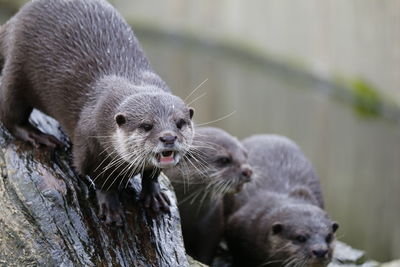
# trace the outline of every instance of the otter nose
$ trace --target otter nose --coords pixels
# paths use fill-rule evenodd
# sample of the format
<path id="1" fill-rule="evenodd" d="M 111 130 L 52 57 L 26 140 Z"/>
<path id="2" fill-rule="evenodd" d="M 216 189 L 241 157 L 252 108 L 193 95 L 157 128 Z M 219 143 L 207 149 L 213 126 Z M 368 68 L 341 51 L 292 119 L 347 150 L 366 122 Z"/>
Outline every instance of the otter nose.
<path id="1" fill-rule="evenodd" d="M 249 166 L 246 166 L 242 168 L 241 173 L 244 178 L 246 178 L 249 182 L 252 175 L 253 171 L 252 170 Z"/>
<path id="2" fill-rule="evenodd" d="M 312 253 L 318 258 L 324 258 L 326 255 L 328 251 L 329 250 L 322 249 L 318 249 L 320 250 L 312 250 Z"/>
<path id="3" fill-rule="evenodd" d="M 160 141 L 164 143 L 166 145 L 172 145 L 174 144 L 176 139 L 177 139 L 177 136 L 169 135 L 170 134 L 159 137 Z"/>

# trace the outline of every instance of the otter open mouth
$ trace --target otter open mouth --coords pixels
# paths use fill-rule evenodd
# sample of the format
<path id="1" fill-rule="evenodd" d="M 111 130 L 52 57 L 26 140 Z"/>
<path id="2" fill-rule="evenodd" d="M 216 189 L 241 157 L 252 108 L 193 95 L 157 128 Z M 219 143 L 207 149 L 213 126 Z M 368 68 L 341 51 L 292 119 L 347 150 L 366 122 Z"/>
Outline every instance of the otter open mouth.
<path id="1" fill-rule="evenodd" d="M 158 154 L 158 160 L 160 164 L 166 165 L 173 164 L 175 162 L 174 155 L 175 154 L 174 151 L 164 151 Z"/>

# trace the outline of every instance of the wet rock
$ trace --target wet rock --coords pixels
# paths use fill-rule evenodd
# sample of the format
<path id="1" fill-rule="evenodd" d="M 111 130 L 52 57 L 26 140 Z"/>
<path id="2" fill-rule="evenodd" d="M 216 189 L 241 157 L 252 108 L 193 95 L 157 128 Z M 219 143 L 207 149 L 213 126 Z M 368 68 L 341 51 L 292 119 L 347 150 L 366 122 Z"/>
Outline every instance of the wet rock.
<path id="1" fill-rule="evenodd" d="M 365 252 L 357 249 L 355 249 L 342 242 L 338 241 L 337 240 L 332 262 L 328 265 L 329 267 L 346 266 L 359 266 L 370 267 L 379 266 L 379 264 L 375 262 L 371 261 L 366 261 L 365 258 Z"/>
<path id="2" fill-rule="evenodd" d="M 187 257 L 190 267 L 206 267 L 209 265 L 206 265 L 193 259 L 191 256 L 187 255 Z"/>
<path id="3" fill-rule="evenodd" d="M 63 134 L 55 121 L 35 111 L 30 119 L 45 132 L 53 134 L 66 144 L 65 149 L 54 152 L 43 149 L 35 149 L 29 145 L 15 139 L 0 125 L 0 203 L 1 207 L 0 218 L 0 265 L 11 266 L 166 266 L 189 266 L 185 253 L 180 228 L 180 221 L 175 197 L 168 180 L 164 177 L 160 178 L 163 189 L 172 201 L 171 214 L 156 215 L 147 213 L 141 206 L 138 200 L 140 188 L 140 180 L 136 178 L 132 180 L 128 194 L 124 194 L 123 201 L 126 211 L 124 227 L 120 229 L 104 226 L 97 216 L 97 209 L 94 199 L 94 195 L 88 181 L 78 177 L 71 165 L 71 148 L 67 141 L 67 137 Z"/>

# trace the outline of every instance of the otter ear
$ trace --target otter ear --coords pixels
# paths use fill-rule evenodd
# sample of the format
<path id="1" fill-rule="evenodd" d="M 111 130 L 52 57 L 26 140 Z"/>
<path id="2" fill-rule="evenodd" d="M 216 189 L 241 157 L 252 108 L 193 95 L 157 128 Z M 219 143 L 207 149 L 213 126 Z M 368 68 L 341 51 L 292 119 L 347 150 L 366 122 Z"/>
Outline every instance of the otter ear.
<path id="1" fill-rule="evenodd" d="M 189 112 L 190 118 L 191 120 L 194 114 L 194 109 L 193 108 L 189 108 Z"/>
<path id="2" fill-rule="evenodd" d="M 279 222 L 275 223 L 272 226 L 272 232 L 274 235 L 277 234 L 281 233 L 283 229 L 283 225 Z"/>
<path id="3" fill-rule="evenodd" d="M 115 116 L 115 120 L 119 127 L 120 126 L 121 126 L 126 123 L 126 118 L 124 114 L 122 113 L 117 113 Z"/>
<path id="4" fill-rule="evenodd" d="M 333 222 L 332 225 L 332 229 L 334 234 L 335 233 L 339 227 L 339 224 L 337 222 Z"/>

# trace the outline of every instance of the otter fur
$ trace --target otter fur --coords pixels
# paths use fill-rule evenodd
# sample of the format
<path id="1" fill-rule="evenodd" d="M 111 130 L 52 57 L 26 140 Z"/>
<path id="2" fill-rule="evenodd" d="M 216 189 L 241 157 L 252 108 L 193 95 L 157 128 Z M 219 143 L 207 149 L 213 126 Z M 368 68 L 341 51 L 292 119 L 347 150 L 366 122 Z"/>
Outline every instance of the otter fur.
<path id="1" fill-rule="evenodd" d="M 286 137 L 274 135 L 257 135 L 245 139 L 242 143 L 249 153 L 249 160 L 254 171 L 253 181 L 246 186 L 243 191 L 234 197 L 231 210 L 232 214 L 227 219 L 227 225 L 225 234 L 228 246 L 232 254 L 236 266 L 325 266 L 330 262 L 334 248 L 335 234 L 339 224 L 330 220 L 327 214 L 323 209 L 323 200 L 319 180 L 311 164 L 297 145 Z"/>
<path id="2" fill-rule="evenodd" d="M 166 175 L 170 178 L 174 187 L 179 203 L 179 209 L 181 217 L 184 242 L 187 253 L 197 260 L 206 264 L 210 264 L 216 252 L 218 245 L 222 238 L 224 230 L 223 198 L 227 195 L 231 195 L 241 190 L 244 184 L 250 181 L 252 172 L 247 160 L 247 153 L 240 141 L 225 131 L 221 129 L 213 127 L 196 127 L 191 151 L 187 161 L 178 163 L 176 166 L 165 171 Z"/>
<path id="3" fill-rule="evenodd" d="M 160 190 L 157 178 L 161 169 L 173 166 L 183 157 L 190 146 L 193 134 L 192 123 L 193 110 L 187 107 L 181 99 L 173 95 L 165 83 L 151 68 L 132 30 L 119 13 L 105 0 L 35 0 L 22 7 L 19 12 L 0 28 L 0 60 L 3 64 L 0 94 L 0 119 L 7 129 L 17 137 L 30 143 L 37 147 L 41 146 L 56 147 L 59 143 L 57 139 L 40 131 L 29 122 L 30 112 L 35 108 L 57 119 L 70 138 L 73 144 L 73 159 L 75 167 L 80 174 L 90 176 L 96 185 L 101 218 L 108 224 L 114 223 L 121 224 L 121 209 L 118 197 L 118 190 L 123 189 L 129 179 L 139 173 L 142 173 L 142 193 L 145 207 L 155 210 L 168 210 L 168 199 Z"/>

